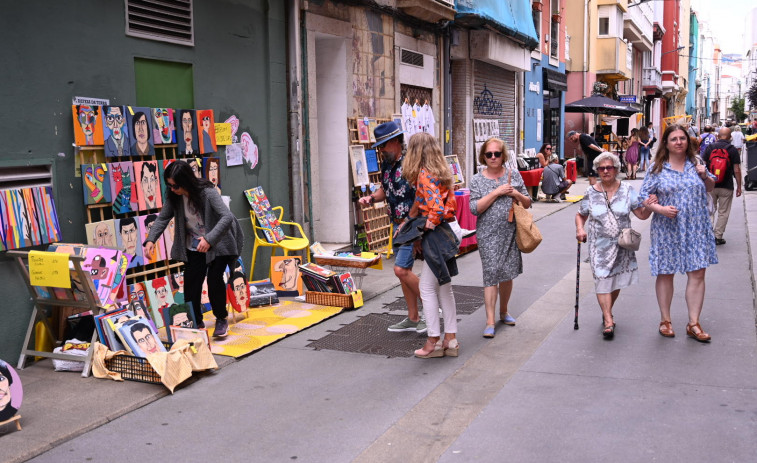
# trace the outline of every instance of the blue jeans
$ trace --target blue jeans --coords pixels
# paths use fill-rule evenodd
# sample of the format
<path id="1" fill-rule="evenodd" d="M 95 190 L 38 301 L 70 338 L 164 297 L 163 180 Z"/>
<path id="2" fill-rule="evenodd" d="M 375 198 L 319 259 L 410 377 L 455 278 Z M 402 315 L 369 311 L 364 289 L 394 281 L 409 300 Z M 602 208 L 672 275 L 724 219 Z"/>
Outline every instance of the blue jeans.
<path id="1" fill-rule="evenodd" d="M 414 262 L 413 243 L 408 243 L 403 245 L 402 245 L 395 249 L 395 265 L 404 269 L 412 269 Z"/>
<path id="2" fill-rule="evenodd" d="M 650 153 L 651 149 L 641 146 L 640 148 L 639 161 L 638 165 L 641 166 L 647 167 L 649 165 L 650 157 Z"/>

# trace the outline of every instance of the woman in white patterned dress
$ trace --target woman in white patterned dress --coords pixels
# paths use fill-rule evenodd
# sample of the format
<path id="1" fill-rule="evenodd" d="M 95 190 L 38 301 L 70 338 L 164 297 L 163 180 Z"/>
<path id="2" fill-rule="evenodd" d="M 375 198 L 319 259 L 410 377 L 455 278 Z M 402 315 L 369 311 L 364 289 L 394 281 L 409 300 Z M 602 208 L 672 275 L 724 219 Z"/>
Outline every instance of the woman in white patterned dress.
<path id="1" fill-rule="evenodd" d="M 576 238 L 581 242 L 588 240 L 590 261 L 595 283 L 595 291 L 603 316 L 603 337 L 611 340 L 614 336 L 615 325 L 612 309 L 621 289 L 638 282 L 638 267 L 634 251 L 622 248 L 617 244 L 620 230 L 631 226 L 630 212 L 642 219 L 646 219 L 652 214 L 640 201 L 638 193 L 628 184 L 623 183 L 616 177 L 620 170 L 620 161 L 616 155 L 606 152 L 594 159 L 594 169 L 598 172 L 600 181 L 587 189 L 576 216 Z M 588 234 L 584 229 L 588 220 Z"/>
<path id="2" fill-rule="evenodd" d="M 515 320 L 508 312 L 508 304 L 513 285 L 513 279 L 523 272 L 520 250 L 515 243 L 515 223 L 507 220 L 513 199 L 517 199 L 525 208 L 531 207 L 531 200 L 521 176 L 517 170 L 509 169 L 504 165 L 508 159 L 508 152 L 504 141 L 496 138 L 491 138 L 482 145 L 478 158 L 479 164 L 485 164 L 486 168 L 471 179 L 470 188 L 470 212 L 477 216 L 477 239 L 483 270 L 484 296 L 487 321 L 483 336 L 489 338 L 495 337 L 495 307 L 498 295 L 500 300 L 500 320 L 507 325 L 515 325 Z"/>

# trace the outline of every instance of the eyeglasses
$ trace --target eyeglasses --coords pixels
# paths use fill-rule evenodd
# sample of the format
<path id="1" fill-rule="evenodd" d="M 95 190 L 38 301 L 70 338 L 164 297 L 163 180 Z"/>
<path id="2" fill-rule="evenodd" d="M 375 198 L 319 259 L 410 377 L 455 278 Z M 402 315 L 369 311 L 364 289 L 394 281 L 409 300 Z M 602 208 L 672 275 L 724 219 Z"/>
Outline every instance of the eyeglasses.
<path id="1" fill-rule="evenodd" d="M 610 171 L 615 170 L 615 166 L 601 166 L 596 168 L 596 170 L 601 172 L 604 171 Z"/>
<path id="2" fill-rule="evenodd" d="M 487 159 L 491 159 L 493 157 L 500 158 L 502 155 L 502 151 L 495 151 L 493 152 L 486 152 L 485 155 Z"/>
<path id="3" fill-rule="evenodd" d="M 182 187 L 174 183 L 171 184 L 167 183 L 166 184 L 170 189 L 175 191 L 181 188 Z"/>

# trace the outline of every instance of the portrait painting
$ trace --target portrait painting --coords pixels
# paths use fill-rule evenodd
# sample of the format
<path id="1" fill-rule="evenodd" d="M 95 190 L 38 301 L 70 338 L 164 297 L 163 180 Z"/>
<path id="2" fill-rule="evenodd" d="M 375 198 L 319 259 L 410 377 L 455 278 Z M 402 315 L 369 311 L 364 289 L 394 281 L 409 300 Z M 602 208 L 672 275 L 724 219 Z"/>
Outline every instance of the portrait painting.
<path id="1" fill-rule="evenodd" d="M 175 117 L 176 137 L 178 145 L 179 154 L 184 155 L 196 155 L 200 154 L 198 147 L 198 137 L 197 126 L 195 122 L 195 111 L 191 109 L 180 109 L 175 111 Z"/>
<path id="2" fill-rule="evenodd" d="M 133 163 L 134 170 L 136 177 L 135 183 L 137 191 L 138 208 L 140 211 L 157 209 L 162 207 L 162 198 L 161 194 L 158 167 L 158 161 L 138 161 Z"/>
<path id="3" fill-rule="evenodd" d="M 174 122 L 174 111 L 170 108 L 150 108 L 153 127 L 153 141 L 155 145 L 173 144 L 176 143 L 175 127 Z"/>
<path id="4" fill-rule="evenodd" d="M 132 142 L 130 149 L 132 156 L 155 156 L 154 144 L 152 136 L 152 126 L 151 109 L 144 107 L 128 107 L 127 118 L 128 128 L 130 131 Z"/>
<path id="5" fill-rule="evenodd" d="M 126 254 L 129 260 L 128 268 L 135 268 L 144 264 L 138 221 L 138 217 L 126 217 L 128 218 L 114 219 L 117 247 Z"/>
<path id="6" fill-rule="evenodd" d="M 194 175 L 198 178 L 202 178 L 202 171 L 201 158 L 196 158 L 192 157 L 185 160 L 190 167 Z"/>
<path id="7" fill-rule="evenodd" d="M 153 354 L 167 351 L 161 342 L 157 333 L 147 321 L 140 317 L 134 317 L 117 325 L 117 329 L 120 337 L 127 345 L 135 357 L 144 357 Z"/>
<path id="8" fill-rule="evenodd" d="M 214 153 L 217 149 L 215 137 L 215 127 L 214 114 L 213 110 L 198 110 L 196 111 L 199 140 L 199 144 L 202 154 Z"/>
<path id="9" fill-rule="evenodd" d="M 368 168 L 364 145 L 350 145 L 350 157 L 352 172 L 353 183 L 355 186 L 362 185 L 368 185 L 370 181 L 368 173 Z"/>
<path id="10" fill-rule="evenodd" d="M 82 174 L 82 179 L 84 199 L 84 204 L 88 205 L 106 203 L 111 203 L 111 191 L 110 182 L 103 164 L 81 164 Z"/>
<path id="11" fill-rule="evenodd" d="M 250 292 L 247 280 L 243 272 L 239 271 L 233 271 L 230 276 L 227 283 L 227 301 L 237 312 L 241 312 L 249 306 Z"/>
<path id="12" fill-rule="evenodd" d="M 220 187 L 221 187 L 220 174 L 220 158 L 214 157 L 204 157 L 203 160 L 203 177 L 215 185 L 216 189 L 219 193 L 221 192 Z"/>
<path id="13" fill-rule="evenodd" d="M 171 251 L 174 243 L 175 225 L 175 217 L 172 217 L 168 223 L 161 237 L 163 241 L 164 252 L 164 256 L 167 260 L 171 258 Z"/>
<path id="14" fill-rule="evenodd" d="M 156 324 L 146 302 L 142 300 L 136 300 L 127 303 L 126 306 L 129 310 L 135 314 L 135 316 L 141 317 L 150 323 L 153 328 L 157 331 L 159 328 Z"/>
<path id="15" fill-rule="evenodd" d="M 150 255 L 142 245 L 150 232 L 153 225 L 157 219 L 158 215 L 156 214 L 150 214 L 143 216 L 138 216 L 139 228 L 140 233 L 139 238 L 139 246 L 142 247 L 142 254 L 144 258 L 144 265 L 157 262 L 164 259 L 163 241 L 161 236 L 154 244 L 153 251 Z"/>
<path id="16" fill-rule="evenodd" d="M 123 214 L 138 210 L 138 201 L 131 202 L 133 196 L 135 200 L 137 196 L 132 194 L 132 179 L 134 178 L 133 165 L 129 160 L 122 162 L 114 162 L 108 164 L 108 175 L 110 184 L 113 214 Z"/>
<path id="17" fill-rule="evenodd" d="M 357 119 L 357 123 L 358 135 L 359 143 L 370 143 L 370 136 L 368 126 L 368 122 L 364 119 Z"/>
<path id="18" fill-rule="evenodd" d="M 158 310 L 167 307 L 168 307 L 174 304 L 173 295 L 168 279 L 165 277 L 160 277 L 146 282 L 147 294 L 150 302 L 150 306 L 155 314 L 156 307 Z"/>
<path id="19" fill-rule="evenodd" d="M 75 146 L 99 146 L 103 145 L 103 129 L 101 121 L 102 113 L 102 107 L 97 105 L 73 105 L 72 109 Z"/>
<path id="20" fill-rule="evenodd" d="M 126 106 L 103 106 L 102 109 L 103 114 L 102 119 L 102 123 L 104 138 L 104 149 L 106 157 L 122 157 L 130 155 L 131 140 L 127 124 L 126 110 Z"/>
<path id="21" fill-rule="evenodd" d="M 113 219 L 112 219 L 85 224 L 85 228 L 87 236 L 87 242 L 89 245 L 110 247 L 115 249 L 117 246 L 115 224 Z"/>
<path id="22" fill-rule="evenodd" d="M 0 360 L 0 422 L 8 420 L 16 415 L 21 405 L 23 397 L 23 390 L 20 378 L 12 366 L 3 360 Z"/>
<path id="23" fill-rule="evenodd" d="M 162 160 L 158 160 L 158 177 L 160 181 L 161 195 L 164 196 L 168 191 L 165 182 L 165 170 L 169 165 L 175 161 L 175 159 L 166 159 Z"/>
<path id="24" fill-rule="evenodd" d="M 175 303 L 167 307 L 160 309 L 163 325 L 167 327 L 174 326 L 185 328 L 195 328 L 197 325 L 191 303 L 185 303 L 181 304 Z M 170 335 L 170 329 L 166 329 L 168 337 L 170 343 L 175 342 Z"/>
<path id="25" fill-rule="evenodd" d="M 271 279 L 276 289 L 279 296 L 286 297 L 294 297 L 302 294 L 302 281 L 299 267 L 302 259 L 300 256 L 271 256 Z"/>
<path id="26" fill-rule="evenodd" d="M 185 272 L 182 271 L 171 274 L 169 280 L 171 287 L 173 298 L 177 304 L 181 304 L 185 303 L 184 282 L 184 273 Z"/>

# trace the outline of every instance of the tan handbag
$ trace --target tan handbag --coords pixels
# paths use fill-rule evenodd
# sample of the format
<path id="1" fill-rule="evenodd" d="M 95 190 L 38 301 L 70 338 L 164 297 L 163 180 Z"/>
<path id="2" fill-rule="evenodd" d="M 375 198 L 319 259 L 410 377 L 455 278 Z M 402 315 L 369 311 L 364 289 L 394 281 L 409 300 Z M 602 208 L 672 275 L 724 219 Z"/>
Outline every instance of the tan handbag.
<path id="1" fill-rule="evenodd" d="M 516 229 L 516 244 L 521 252 L 526 253 L 532 252 L 542 242 L 542 235 L 534 222 L 532 214 L 523 207 L 517 200 L 512 199 L 512 207 L 509 214 L 508 221 L 515 221 Z M 510 183 L 511 177 L 511 171 L 508 177 L 508 183 Z"/>
<path id="2" fill-rule="evenodd" d="M 619 232 L 617 244 L 622 248 L 633 251 L 639 251 L 641 240 L 641 234 L 632 228 L 622 228 Z M 615 220 L 619 227 L 619 223 L 611 207 L 608 196 L 600 182 L 600 187 L 602 190 L 608 211 Z"/>

